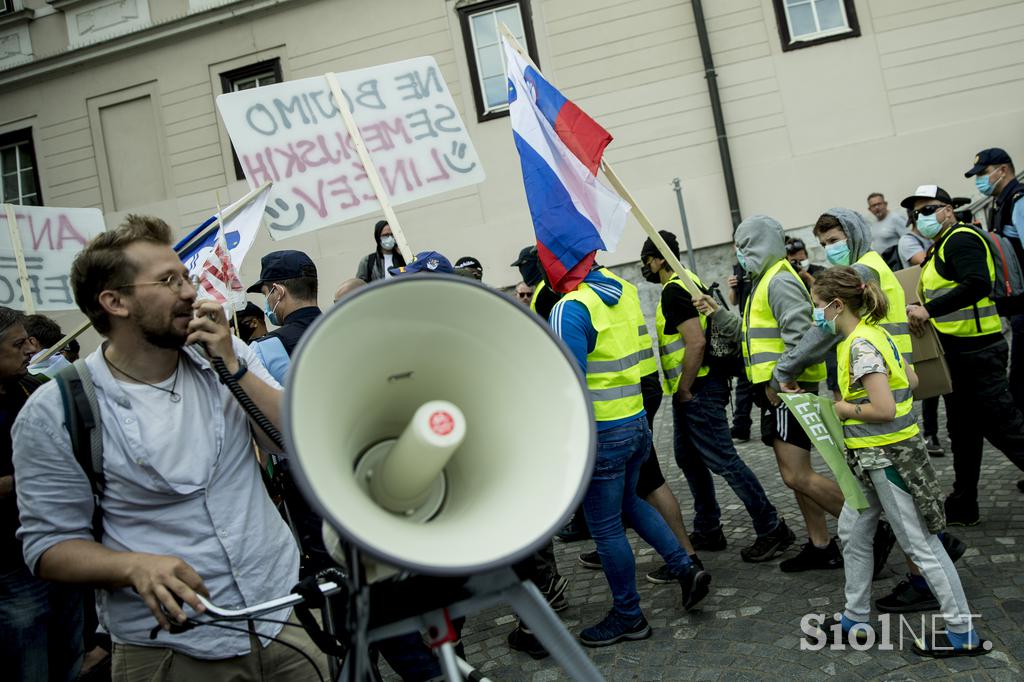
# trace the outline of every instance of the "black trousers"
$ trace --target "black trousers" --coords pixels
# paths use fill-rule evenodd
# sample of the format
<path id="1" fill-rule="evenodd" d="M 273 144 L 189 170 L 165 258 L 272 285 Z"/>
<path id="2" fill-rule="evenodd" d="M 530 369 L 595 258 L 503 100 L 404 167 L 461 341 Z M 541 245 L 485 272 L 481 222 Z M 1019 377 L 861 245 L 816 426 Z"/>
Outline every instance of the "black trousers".
<path id="1" fill-rule="evenodd" d="M 922 400 L 922 416 L 924 437 L 938 436 L 938 409 L 939 397 L 936 396 Z"/>
<path id="2" fill-rule="evenodd" d="M 1009 348 L 1004 339 L 989 346 L 972 352 L 947 353 L 946 358 L 951 374 L 953 392 L 944 396 L 947 412 L 947 426 L 951 449 L 953 453 L 955 478 L 953 502 L 975 506 L 977 500 L 983 441 L 988 440 L 1019 468 L 1024 470 L 1024 417 L 1015 405 L 1010 389 L 1007 374 Z"/>

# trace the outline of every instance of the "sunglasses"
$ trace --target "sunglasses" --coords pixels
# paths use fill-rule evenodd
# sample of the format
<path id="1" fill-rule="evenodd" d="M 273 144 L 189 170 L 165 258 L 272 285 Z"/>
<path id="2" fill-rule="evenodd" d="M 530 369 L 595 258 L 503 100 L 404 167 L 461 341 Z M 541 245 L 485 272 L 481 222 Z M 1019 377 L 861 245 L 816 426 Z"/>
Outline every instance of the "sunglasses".
<path id="1" fill-rule="evenodd" d="M 939 205 L 931 205 L 925 206 L 915 211 L 916 215 L 922 216 L 929 216 L 935 213 L 946 206 L 944 203 Z"/>

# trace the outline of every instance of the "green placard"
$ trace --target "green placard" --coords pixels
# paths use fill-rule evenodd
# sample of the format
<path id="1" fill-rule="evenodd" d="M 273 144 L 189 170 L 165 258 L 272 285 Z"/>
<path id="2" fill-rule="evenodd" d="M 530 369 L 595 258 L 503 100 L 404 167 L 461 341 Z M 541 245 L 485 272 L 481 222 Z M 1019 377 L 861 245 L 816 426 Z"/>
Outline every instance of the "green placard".
<path id="1" fill-rule="evenodd" d="M 856 476 L 847 464 L 843 449 L 843 432 L 841 422 L 835 413 L 833 401 L 829 398 L 807 393 L 799 394 L 790 394 L 782 393 L 780 396 L 789 410 L 797 419 L 801 426 L 832 472 L 843 493 L 847 504 L 859 511 L 867 508 L 868 504 Z"/>

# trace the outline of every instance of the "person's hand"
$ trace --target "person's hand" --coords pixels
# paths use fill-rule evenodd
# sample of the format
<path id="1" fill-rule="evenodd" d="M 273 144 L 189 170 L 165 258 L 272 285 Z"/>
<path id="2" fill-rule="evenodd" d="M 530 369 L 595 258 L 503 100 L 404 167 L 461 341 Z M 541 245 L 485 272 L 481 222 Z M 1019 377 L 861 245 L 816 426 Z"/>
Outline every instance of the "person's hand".
<path id="1" fill-rule="evenodd" d="M 799 385 L 797 381 L 784 381 L 786 382 L 779 381 L 781 390 L 785 393 L 789 393 L 793 394 L 806 392 Z"/>
<path id="2" fill-rule="evenodd" d="M 768 400 L 773 407 L 778 407 L 782 401 L 778 394 L 770 385 L 766 384 L 765 387 L 765 393 Z"/>
<path id="3" fill-rule="evenodd" d="M 690 402 L 693 398 L 693 394 L 688 390 L 680 388 L 673 396 L 674 400 L 678 403 L 681 404 Z"/>
<path id="4" fill-rule="evenodd" d="M 692 299 L 693 304 L 699 313 L 706 316 L 715 312 L 718 308 L 718 304 L 713 297 L 707 294 L 701 294 L 701 295 Z"/>
<path id="5" fill-rule="evenodd" d="M 856 406 L 844 400 L 837 400 L 835 403 L 835 411 L 838 418 L 842 420 L 850 419 L 854 417 L 856 412 Z"/>
<path id="6" fill-rule="evenodd" d="M 930 315 L 924 307 L 917 304 L 910 304 L 906 306 L 906 311 L 910 328 L 913 333 L 918 337 L 922 337 L 925 333 Z"/>
<path id="7" fill-rule="evenodd" d="M 737 288 L 739 285 L 739 281 L 737 275 L 730 275 L 727 280 L 727 283 L 730 288 Z"/>
<path id="8" fill-rule="evenodd" d="M 197 613 L 201 613 L 205 610 L 198 598 L 199 594 L 208 597 L 209 593 L 202 579 L 189 564 L 176 557 L 138 553 L 133 555 L 129 578 L 132 586 L 144 601 L 163 629 L 167 630 L 170 626 L 170 618 L 179 623 L 185 623 L 186 615 L 179 604 L 179 600 L 187 604 Z"/>
<path id="9" fill-rule="evenodd" d="M 222 306 L 214 301 L 206 299 L 201 301 L 197 300 L 193 305 L 195 317 L 189 322 L 187 344 L 201 344 L 209 355 L 222 358 L 230 371 L 234 372 L 238 370 L 238 364 L 234 351 L 230 329 Z"/>

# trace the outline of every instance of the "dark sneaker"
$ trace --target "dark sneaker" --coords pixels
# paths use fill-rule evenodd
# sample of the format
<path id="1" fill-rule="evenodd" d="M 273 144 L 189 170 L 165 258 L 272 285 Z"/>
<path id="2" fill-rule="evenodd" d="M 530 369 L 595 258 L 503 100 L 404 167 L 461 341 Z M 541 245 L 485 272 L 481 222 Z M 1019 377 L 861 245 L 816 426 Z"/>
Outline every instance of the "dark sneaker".
<path id="1" fill-rule="evenodd" d="M 948 658 L 966 656 L 976 656 L 988 654 L 992 649 L 992 643 L 975 636 L 973 645 L 966 645 L 962 647 L 954 647 L 949 639 L 948 634 L 943 631 L 934 631 L 925 640 L 914 638 L 913 651 L 920 656 L 932 658 Z"/>
<path id="2" fill-rule="evenodd" d="M 726 550 L 727 544 L 727 540 L 720 525 L 718 528 L 709 532 L 692 531 L 689 536 L 692 546 L 695 551 L 708 551 L 713 552 Z"/>
<path id="3" fill-rule="evenodd" d="M 977 502 L 969 503 L 950 496 L 945 499 L 944 506 L 947 526 L 977 526 L 980 522 L 980 516 Z"/>
<path id="4" fill-rule="evenodd" d="M 507 635 L 507 642 L 510 649 L 527 653 L 533 658 L 538 660 L 549 656 L 549 652 L 543 647 L 532 633 L 526 630 L 521 624 Z"/>
<path id="5" fill-rule="evenodd" d="M 682 593 L 682 605 L 685 610 L 689 611 L 707 596 L 712 578 L 711 574 L 706 571 L 697 562 L 693 562 L 676 578 L 680 585 Z"/>
<path id="6" fill-rule="evenodd" d="M 660 567 L 646 574 L 646 580 L 653 584 L 667 584 L 676 582 L 676 577 L 665 563 L 660 566 Z M 701 570 L 705 569 L 700 559 L 695 555 L 690 557 L 692 562 L 696 564 Z"/>
<path id="7" fill-rule="evenodd" d="M 834 537 L 825 548 L 817 548 L 810 542 L 805 543 L 801 548 L 800 552 L 795 556 L 780 562 L 780 571 L 790 573 L 821 569 L 838 569 L 843 567 L 843 558 Z"/>
<path id="8" fill-rule="evenodd" d="M 909 579 L 900 581 L 891 593 L 876 600 L 875 605 L 878 611 L 886 613 L 907 613 L 938 610 L 941 606 L 930 590 L 921 591 L 912 584 Z"/>
<path id="9" fill-rule="evenodd" d="M 591 569 L 602 569 L 602 565 L 597 550 L 579 554 L 578 559 L 581 566 Z"/>
<path id="10" fill-rule="evenodd" d="M 951 561 L 955 563 L 961 558 L 968 548 L 967 544 L 951 533 L 946 531 L 941 535 L 940 539 Z"/>
<path id="11" fill-rule="evenodd" d="M 567 578 L 561 576 L 557 576 L 551 580 L 548 584 L 540 589 L 541 592 L 553 610 L 557 612 L 561 611 L 568 607 L 568 603 L 564 595 L 568 584 Z"/>
<path id="12" fill-rule="evenodd" d="M 887 563 L 890 554 L 896 543 L 896 537 L 889 523 L 881 519 L 877 524 L 873 542 L 873 578 L 877 579 Z"/>
<path id="13" fill-rule="evenodd" d="M 1017 486 L 1019 491 L 1024 492 L 1024 480 L 1021 480 L 1017 482 Z"/>
<path id="14" fill-rule="evenodd" d="M 750 439 L 750 431 L 748 430 L 737 429 L 735 426 L 730 431 L 731 438 L 737 442 L 748 442 Z"/>
<path id="15" fill-rule="evenodd" d="M 813 634 L 809 633 L 805 637 L 807 641 L 819 645 L 824 641 L 825 645 L 830 647 L 834 645 L 846 646 L 857 645 L 866 645 L 869 639 L 868 631 L 859 627 L 851 627 L 850 631 L 843 630 L 841 618 L 833 616 L 821 624 Z"/>
<path id="16" fill-rule="evenodd" d="M 637 621 L 628 622 L 612 610 L 600 623 L 583 630 L 579 635 L 581 643 L 589 647 L 599 647 L 608 646 L 626 640 L 642 640 L 651 636 L 651 628 L 642 614 Z"/>
<path id="17" fill-rule="evenodd" d="M 928 454 L 932 457 L 943 457 L 945 453 L 937 435 L 932 435 L 925 438 L 925 444 Z"/>
<path id="18" fill-rule="evenodd" d="M 753 545 L 743 548 L 740 553 L 743 561 L 750 563 L 755 563 L 768 561 L 776 557 L 795 542 L 795 535 L 788 527 L 785 522 L 780 519 L 779 523 L 776 529 L 765 535 L 757 538 Z"/>
<path id="19" fill-rule="evenodd" d="M 591 535 L 588 527 L 585 522 L 581 520 L 581 514 L 577 514 L 562 529 L 557 535 L 560 540 L 567 543 L 590 539 Z"/>

